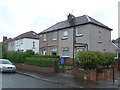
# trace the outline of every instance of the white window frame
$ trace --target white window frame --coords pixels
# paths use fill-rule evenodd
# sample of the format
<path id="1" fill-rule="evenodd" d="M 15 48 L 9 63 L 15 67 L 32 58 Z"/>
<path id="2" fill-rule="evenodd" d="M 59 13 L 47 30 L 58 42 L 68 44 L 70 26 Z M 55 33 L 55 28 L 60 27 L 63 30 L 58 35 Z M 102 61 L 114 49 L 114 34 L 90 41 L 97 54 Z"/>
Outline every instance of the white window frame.
<path id="1" fill-rule="evenodd" d="M 45 34 L 43 34 L 43 41 L 47 41 L 47 35 Z"/>
<path id="2" fill-rule="evenodd" d="M 57 49 L 55 48 L 51 49 L 50 48 L 51 56 L 54 51 L 57 55 Z"/>
<path id="3" fill-rule="evenodd" d="M 63 32 L 63 39 L 69 38 L 68 37 L 68 31 L 66 30 L 64 31 Z"/>
<path id="4" fill-rule="evenodd" d="M 46 55 L 46 50 L 42 50 L 41 53 L 42 55 Z"/>
<path id="5" fill-rule="evenodd" d="M 35 48 L 35 42 L 33 42 L 33 48 Z"/>
<path id="6" fill-rule="evenodd" d="M 86 47 L 82 46 L 84 47 L 78 47 L 76 48 L 76 52 L 83 51 L 87 50 L 86 49 Z"/>
<path id="7" fill-rule="evenodd" d="M 53 42 L 55 40 L 57 40 L 57 32 L 52 32 L 52 38 Z"/>
<path id="8" fill-rule="evenodd" d="M 62 48 L 62 57 L 69 57 L 69 47 L 64 47 L 66 48 Z M 63 55 L 63 51 L 68 51 L 68 55 Z"/>
<path id="9" fill-rule="evenodd" d="M 76 36 L 83 36 L 83 29 L 81 27 L 77 27 L 76 29 L 75 27 L 76 32 Z M 82 31 L 79 31 L 80 30 Z M 82 33 L 79 33 L 80 32 Z"/>
<path id="10" fill-rule="evenodd" d="M 98 43 L 102 43 L 101 40 L 101 31 L 99 31 L 98 34 L 98 40 L 99 38 Z"/>

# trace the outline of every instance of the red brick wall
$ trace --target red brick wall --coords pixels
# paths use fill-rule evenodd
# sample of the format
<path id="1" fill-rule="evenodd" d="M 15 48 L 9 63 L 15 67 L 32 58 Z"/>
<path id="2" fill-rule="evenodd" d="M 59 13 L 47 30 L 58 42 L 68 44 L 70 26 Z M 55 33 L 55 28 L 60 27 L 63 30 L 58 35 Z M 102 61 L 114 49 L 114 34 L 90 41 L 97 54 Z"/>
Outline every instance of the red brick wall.
<path id="1" fill-rule="evenodd" d="M 65 64 L 70 65 L 74 64 L 73 63 L 73 58 L 65 58 Z"/>
<path id="2" fill-rule="evenodd" d="M 115 59 L 115 67 L 120 67 L 120 59 Z"/>
<path id="3" fill-rule="evenodd" d="M 97 73 L 96 75 L 96 70 L 91 70 L 89 74 L 89 79 L 95 81 L 96 81 L 96 77 Z"/>
<path id="4" fill-rule="evenodd" d="M 18 68 L 16 69 L 22 69 L 32 71 L 38 72 L 49 73 L 55 73 L 55 66 L 53 65 L 56 65 L 52 63 L 52 67 L 47 67 L 49 68 L 45 67 L 39 67 L 30 65 L 20 64 L 16 64 L 14 65 Z"/>
<path id="5" fill-rule="evenodd" d="M 74 72 L 72 73 L 78 77 L 83 78 L 85 77 L 83 76 L 87 76 L 87 78 L 85 79 L 96 81 L 96 70 L 86 71 L 82 70 L 78 70 L 78 64 L 76 63 L 77 64 L 73 64 L 74 68 L 72 72 Z"/>
<path id="6" fill-rule="evenodd" d="M 79 77 L 83 78 L 86 73 L 87 75 L 87 79 L 90 80 L 96 81 L 97 80 L 105 79 L 112 75 L 113 75 L 113 69 L 112 68 L 108 69 L 105 69 L 101 72 L 103 73 L 97 73 L 96 70 L 91 70 L 86 72 L 82 70 L 80 70 L 82 71 L 78 70 L 78 64 L 76 63 L 77 64 L 73 64 L 74 68 L 72 72 L 73 72 L 73 74 Z M 117 70 L 118 69 L 114 68 L 114 71 L 117 72 Z"/>

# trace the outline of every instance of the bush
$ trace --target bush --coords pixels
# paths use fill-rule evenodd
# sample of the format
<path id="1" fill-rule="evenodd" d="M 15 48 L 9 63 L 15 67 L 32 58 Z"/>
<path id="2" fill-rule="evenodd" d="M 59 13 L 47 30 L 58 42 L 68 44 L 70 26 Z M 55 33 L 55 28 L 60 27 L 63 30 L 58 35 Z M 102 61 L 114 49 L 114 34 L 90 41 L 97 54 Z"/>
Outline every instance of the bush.
<path id="1" fill-rule="evenodd" d="M 53 60 L 57 62 L 60 60 L 57 58 L 43 58 L 33 57 L 29 57 L 27 58 L 26 59 L 25 64 L 32 65 L 40 67 L 51 67 L 51 63 L 50 65 L 51 60 Z"/>
<path id="2" fill-rule="evenodd" d="M 59 58 L 59 56 L 53 55 L 33 55 L 30 57 L 34 57 L 45 58 Z"/>
<path id="3" fill-rule="evenodd" d="M 28 56 L 35 55 L 35 52 L 32 50 L 28 50 L 24 52 L 28 54 Z"/>
<path id="4" fill-rule="evenodd" d="M 102 64 L 102 66 L 107 67 L 108 67 L 114 63 L 114 60 L 113 60 L 115 56 L 115 54 L 110 52 L 106 52 L 105 54 L 104 52 L 104 57 L 105 59 Z"/>
<path id="5" fill-rule="evenodd" d="M 80 67 L 86 70 L 89 69 L 93 69 L 97 68 L 98 64 L 97 66 L 98 57 L 95 55 L 95 51 L 80 51 L 79 53 L 78 51 L 75 59 L 79 64 Z"/>
<path id="6" fill-rule="evenodd" d="M 112 64 L 113 64 L 114 60 L 113 61 L 115 54 L 114 53 L 106 52 L 106 53 L 95 51 L 81 51 L 76 53 L 76 58 L 75 56 L 76 63 L 77 61 L 81 69 L 82 68 L 86 70 L 88 70 L 100 68 L 103 67 L 101 68 L 108 67 Z"/>
<path id="7" fill-rule="evenodd" d="M 15 63 L 24 63 L 26 59 L 27 56 L 28 58 L 29 54 L 26 52 L 4 52 L 3 54 L 3 58 L 8 59 L 12 62 Z"/>

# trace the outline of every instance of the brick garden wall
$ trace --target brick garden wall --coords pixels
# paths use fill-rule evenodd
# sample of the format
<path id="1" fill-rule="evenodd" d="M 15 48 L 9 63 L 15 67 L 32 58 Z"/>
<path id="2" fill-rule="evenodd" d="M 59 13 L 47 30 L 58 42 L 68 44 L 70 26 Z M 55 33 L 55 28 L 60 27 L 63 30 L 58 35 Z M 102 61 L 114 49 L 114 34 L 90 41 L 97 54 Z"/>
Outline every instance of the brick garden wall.
<path id="1" fill-rule="evenodd" d="M 51 62 L 51 67 L 39 67 L 30 65 L 20 64 L 13 64 L 18 68 L 16 69 L 20 69 L 27 70 L 36 72 L 49 73 L 55 73 L 56 71 L 55 66 L 55 62 Z"/>
<path id="2" fill-rule="evenodd" d="M 78 69 L 78 65 L 76 64 L 74 64 L 74 69 L 72 71 L 75 76 L 79 77 L 84 79 L 85 75 L 87 78 L 85 79 L 90 80 L 97 81 L 98 80 L 105 79 L 111 76 L 112 74 L 113 76 L 113 69 L 111 68 L 102 70 L 102 71 L 103 72 L 99 73 L 95 70 L 86 71 L 82 70 L 80 70 Z M 114 71 L 117 72 L 118 71 L 117 68 L 114 68 Z"/>
<path id="3" fill-rule="evenodd" d="M 73 58 L 65 58 L 65 64 L 68 65 L 72 65 L 73 63 Z"/>
<path id="4" fill-rule="evenodd" d="M 120 58 L 116 59 L 115 60 L 115 67 L 118 67 L 116 68 L 120 67 Z"/>

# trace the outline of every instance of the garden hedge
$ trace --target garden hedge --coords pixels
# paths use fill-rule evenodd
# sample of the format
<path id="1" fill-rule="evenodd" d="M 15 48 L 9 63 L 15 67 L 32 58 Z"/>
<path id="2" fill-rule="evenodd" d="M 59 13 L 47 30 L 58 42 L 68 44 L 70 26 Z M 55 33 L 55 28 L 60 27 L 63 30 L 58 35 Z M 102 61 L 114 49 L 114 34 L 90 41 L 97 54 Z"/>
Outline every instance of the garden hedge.
<path id="1" fill-rule="evenodd" d="M 33 55 L 30 57 L 34 57 L 43 58 L 59 58 L 61 56 L 51 55 Z"/>
<path id="2" fill-rule="evenodd" d="M 31 57 L 27 57 L 25 63 L 25 64 L 30 65 L 32 65 L 40 67 L 51 67 L 51 63 L 49 62 L 54 61 L 57 63 L 59 60 L 59 58 L 45 58 Z"/>
<path id="3" fill-rule="evenodd" d="M 26 57 L 31 57 L 29 56 L 34 55 L 34 52 L 32 50 L 28 50 L 24 52 L 15 51 L 17 52 L 13 51 L 3 52 L 3 58 L 5 59 L 9 59 L 11 62 L 16 63 L 24 63 L 26 59 Z"/>
<path id="4" fill-rule="evenodd" d="M 76 61 L 79 65 L 79 67 L 84 69 L 87 70 L 95 69 L 108 67 L 113 64 L 114 60 L 113 60 L 115 56 L 115 54 L 110 52 L 105 52 L 91 51 L 80 51 L 76 53 L 75 61 L 76 59 Z"/>

